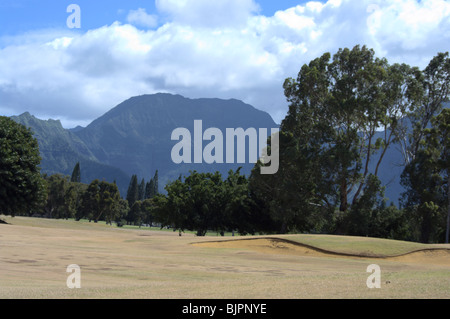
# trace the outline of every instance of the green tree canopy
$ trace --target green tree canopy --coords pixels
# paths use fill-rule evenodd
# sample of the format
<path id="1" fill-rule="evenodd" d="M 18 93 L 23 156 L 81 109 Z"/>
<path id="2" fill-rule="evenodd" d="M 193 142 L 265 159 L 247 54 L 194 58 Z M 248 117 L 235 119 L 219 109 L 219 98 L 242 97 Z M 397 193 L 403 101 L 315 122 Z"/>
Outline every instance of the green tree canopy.
<path id="1" fill-rule="evenodd" d="M 372 155 L 379 146 L 374 139 L 374 135 L 387 115 L 387 103 L 385 84 L 388 79 L 389 67 L 385 59 L 376 58 L 373 50 L 356 46 L 352 49 L 340 49 L 330 61 L 331 55 L 327 53 L 301 68 L 297 80 L 287 79 L 284 85 L 285 93 L 290 105 L 289 112 L 282 124 L 282 131 L 292 134 L 302 148 L 308 147 L 314 154 L 313 159 L 322 163 L 320 170 L 329 187 L 319 200 L 323 203 L 332 201 L 341 211 L 346 212 L 351 204 L 349 196 L 353 194 L 353 204 L 357 201 L 364 186 L 368 181 L 368 164 Z"/>
<path id="2" fill-rule="evenodd" d="M 204 236 L 208 230 L 222 233 L 235 230 L 244 233 L 252 229 L 249 212 L 251 200 L 248 195 L 247 179 L 237 171 L 230 171 L 228 178 L 224 180 L 219 172 L 211 173 L 201 173 L 194 171 L 183 180 L 178 179 L 166 185 L 167 195 L 159 194 L 153 198 L 152 209 L 155 220 L 163 226 L 169 226 L 180 231 L 189 230 L 196 231 L 198 236 Z"/>
<path id="3" fill-rule="evenodd" d="M 112 224 L 112 221 L 116 221 L 122 217 L 124 206 L 123 200 L 120 198 L 120 194 L 117 185 L 114 183 L 109 183 L 105 181 L 94 180 L 89 185 L 83 195 L 81 207 L 76 217 L 78 220 L 85 217 L 96 222 L 100 220 L 104 220 L 108 223 Z"/>
<path id="4" fill-rule="evenodd" d="M 288 78 L 283 85 L 289 106 L 288 114 L 281 124 L 279 136 L 280 168 L 275 175 L 261 175 L 257 167 L 264 164 L 258 163 L 250 178 L 250 191 L 259 205 L 279 224 L 281 232 L 292 231 L 323 231 L 341 233 L 368 234 L 371 226 L 370 219 L 373 210 L 383 203 L 383 187 L 378 178 L 379 169 L 388 148 L 398 142 L 407 161 L 417 155 L 417 143 L 421 141 L 433 115 L 442 108 L 442 103 L 448 100 L 450 89 L 450 64 L 448 54 L 439 53 L 423 71 L 405 64 L 389 64 L 386 59 L 376 57 L 374 51 L 363 45 L 338 50 L 334 55 L 327 53 L 302 66 L 296 79 Z M 426 210 L 434 210 L 433 205 L 428 205 Z M 408 127 L 408 123 L 413 125 L 413 133 Z"/>
<path id="5" fill-rule="evenodd" d="M 450 213 L 450 193 L 449 189 L 450 151 L 450 109 L 444 109 L 440 114 L 431 120 L 432 127 L 425 129 L 422 134 L 422 140 L 418 147 L 417 152 L 413 160 L 406 166 L 402 176 L 402 183 L 405 187 L 406 191 L 403 195 L 403 204 L 409 212 L 411 222 L 416 234 L 413 239 L 426 243 L 448 241 Z"/>
<path id="6" fill-rule="evenodd" d="M 24 214 L 29 213 L 40 205 L 45 199 L 45 194 L 43 180 L 40 174 L 40 170 L 39 166 L 41 159 L 39 155 L 38 141 L 34 138 L 30 129 L 13 121 L 12 119 L 2 116 L 0 119 L 0 213 L 8 215 Z"/>

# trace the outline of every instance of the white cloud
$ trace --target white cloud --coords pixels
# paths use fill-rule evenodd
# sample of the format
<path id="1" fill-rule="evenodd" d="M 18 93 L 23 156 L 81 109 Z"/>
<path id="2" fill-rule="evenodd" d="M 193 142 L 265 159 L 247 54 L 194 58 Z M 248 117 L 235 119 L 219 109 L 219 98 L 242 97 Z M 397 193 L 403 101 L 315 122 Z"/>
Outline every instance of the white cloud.
<path id="1" fill-rule="evenodd" d="M 295 77 L 303 64 L 327 52 L 335 53 L 339 48 L 363 44 L 375 49 L 377 55 L 387 57 L 391 63 L 401 62 L 424 67 L 437 52 L 447 51 L 450 38 L 450 2 L 442 0 L 400 0 L 395 2 L 375 1 L 331 0 L 325 3 L 310 2 L 276 13 L 270 17 L 257 14 L 258 7 L 253 0 L 184 1 L 157 0 L 157 8 L 170 19 L 158 27 L 142 30 L 138 28 L 148 15 L 143 9 L 134 11 L 137 15 L 142 14 L 142 19 L 128 15 L 131 24 L 116 23 L 83 33 L 56 32 L 47 30 L 11 39 L 0 39 L 4 45 L 0 52 L 0 112 L 18 114 L 27 110 L 37 116 L 61 118 L 66 126 L 90 121 L 131 96 L 145 93 L 170 92 L 192 97 L 238 98 L 268 112 L 280 123 L 287 111 L 282 85 L 286 77 Z"/>
<path id="2" fill-rule="evenodd" d="M 130 11 L 127 16 L 127 22 L 134 25 L 150 28 L 153 28 L 157 26 L 158 22 L 158 18 L 157 16 L 152 14 L 148 14 L 145 9 L 141 8 L 138 8 L 140 9 Z"/>
<path id="3" fill-rule="evenodd" d="M 435 54 L 439 51 L 448 51 L 448 43 L 450 43 L 450 4 L 448 1 L 440 0 L 416 1 L 412 0 L 402 0 L 404 1 L 389 2 L 384 6 L 380 6 L 374 10 L 369 21 L 369 27 L 376 43 L 383 51 L 384 54 L 396 60 L 407 59 L 409 63 L 422 65 L 430 60 L 430 54 Z"/>

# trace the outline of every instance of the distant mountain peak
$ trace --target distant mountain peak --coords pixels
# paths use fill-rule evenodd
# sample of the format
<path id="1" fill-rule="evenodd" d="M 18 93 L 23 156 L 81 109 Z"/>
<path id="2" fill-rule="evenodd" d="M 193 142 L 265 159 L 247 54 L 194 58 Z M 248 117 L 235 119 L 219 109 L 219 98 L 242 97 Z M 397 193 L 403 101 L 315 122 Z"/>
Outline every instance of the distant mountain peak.
<path id="1" fill-rule="evenodd" d="M 23 113 L 17 116 L 11 116 L 11 118 L 19 120 L 19 122 L 26 122 L 26 123 L 30 121 L 41 122 L 41 123 L 44 122 L 54 126 L 60 127 L 62 130 L 63 128 L 61 121 L 58 119 L 51 119 L 43 120 L 38 118 L 26 111 L 26 112 Z"/>

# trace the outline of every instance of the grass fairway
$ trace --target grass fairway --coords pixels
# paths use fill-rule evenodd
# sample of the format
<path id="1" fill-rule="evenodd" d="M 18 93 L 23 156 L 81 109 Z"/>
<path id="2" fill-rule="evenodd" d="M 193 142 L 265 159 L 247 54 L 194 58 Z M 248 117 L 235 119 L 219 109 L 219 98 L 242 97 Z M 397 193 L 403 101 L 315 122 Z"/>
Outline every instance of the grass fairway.
<path id="1" fill-rule="evenodd" d="M 10 225 L 0 224 L 0 298 L 165 298 L 199 299 L 230 298 L 292 299 L 309 298 L 450 298 L 450 245 L 429 245 L 380 239 L 340 236 L 312 235 L 257 236 L 235 237 L 196 237 L 190 233 L 179 237 L 177 232 L 139 229 L 122 229 L 99 223 L 94 223 L 19 217 L 12 218 L 2 216 Z M 68 289 L 65 283 L 69 275 L 65 269 L 72 264 L 80 265 L 81 272 L 81 289 Z M 365 285 L 369 274 L 366 270 L 369 264 L 378 264 L 381 269 L 381 289 L 370 289 Z"/>

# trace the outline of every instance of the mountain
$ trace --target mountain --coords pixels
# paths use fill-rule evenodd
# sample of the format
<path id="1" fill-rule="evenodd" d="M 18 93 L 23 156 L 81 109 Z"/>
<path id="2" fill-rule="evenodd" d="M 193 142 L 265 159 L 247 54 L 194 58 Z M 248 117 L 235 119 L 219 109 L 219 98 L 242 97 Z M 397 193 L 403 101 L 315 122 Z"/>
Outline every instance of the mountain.
<path id="1" fill-rule="evenodd" d="M 68 130 L 64 129 L 59 120 L 40 120 L 26 112 L 19 116 L 10 117 L 17 122 L 31 128 L 39 144 L 41 160 L 41 171 L 49 175 L 58 173 L 70 176 L 75 165 L 79 161 L 82 169 L 81 182 L 88 183 L 95 179 L 106 180 L 112 182 L 116 180 L 122 193 L 127 189 L 124 185 L 129 182 L 130 177 L 120 169 L 98 162 L 95 157 L 82 140 Z"/>
<path id="2" fill-rule="evenodd" d="M 189 170 L 206 171 L 219 171 L 225 176 L 230 169 L 236 169 L 241 165 L 243 173 L 249 173 L 254 164 L 175 164 L 171 157 L 171 150 L 178 141 L 172 141 L 171 136 L 173 131 L 178 128 L 187 128 L 194 139 L 194 120 L 202 120 L 203 131 L 212 127 L 220 129 L 225 136 L 226 128 L 267 128 L 269 133 L 271 128 L 279 127 L 268 114 L 238 100 L 206 99 L 190 99 L 177 95 L 159 93 L 158 94 L 133 97 L 123 102 L 93 122 L 85 128 L 74 132 L 77 137 L 85 143 L 96 159 L 105 164 L 120 168 L 129 175 L 137 174 L 139 178 L 150 179 L 158 169 L 160 185 L 163 185 L 169 181 L 188 174 Z M 203 146 L 209 143 L 205 141 Z"/>
<path id="3" fill-rule="evenodd" d="M 215 164 L 175 164 L 171 157 L 172 148 L 180 141 L 171 139 L 172 132 L 178 128 L 187 128 L 194 138 L 194 120 L 202 120 L 203 131 L 209 128 L 218 128 L 225 136 L 226 128 L 256 128 L 266 128 L 269 135 L 271 129 L 279 127 L 268 114 L 238 100 L 206 99 L 188 99 L 179 95 L 158 94 L 133 97 L 121 103 L 85 127 L 78 127 L 74 129 L 64 129 L 58 120 L 39 120 L 28 113 L 12 117 L 16 121 L 32 129 L 39 143 L 42 160 L 41 164 L 42 172 L 49 174 L 58 173 L 70 175 L 77 161 L 81 164 L 82 182 L 88 183 L 97 178 L 111 182 L 116 180 L 123 197 L 126 193 L 131 175 L 137 174 L 139 179 L 149 180 L 158 169 L 160 192 L 166 183 L 177 178 L 181 175 L 188 175 L 190 169 L 202 172 L 211 172 L 220 171 L 225 177 L 229 170 L 242 166 L 242 172 L 248 175 L 253 167 L 246 156 L 246 164 L 229 163 Z M 203 141 L 203 147 L 211 142 Z"/>
<path id="4" fill-rule="evenodd" d="M 404 168 L 404 158 L 397 144 L 391 144 L 387 150 L 378 169 L 378 177 L 385 189 L 385 196 L 389 205 L 391 202 L 398 206 L 400 197 L 405 190 L 400 183 L 400 178 Z M 376 165 L 381 155 L 381 149 L 371 159 L 369 166 L 369 172 L 375 173 Z M 379 138 L 384 138 L 384 131 L 382 132 L 377 132 L 373 139 L 375 141 Z"/>
<path id="5" fill-rule="evenodd" d="M 223 176 L 227 176 L 229 170 L 241 167 L 244 174 L 249 174 L 254 165 L 248 161 L 248 151 L 245 164 L 237 164 L 235 147 L 235 163 L 211 164 L 202 163 L 198 164 L 175 164 L 171 156 L 173 147 L 180 142 L 171 138 L 172 132 L 179 128 L 186 128 L 190 133 L 194 145 L 194 120 L 202 120 L 202 133 L 209 128 L 216 128 L 223 132 L 223 142 L 225 147 L 226 128 L 260 129 L 265 127 L 270 135 L 270 129 L 279 127 L 268 114 L 238 100 L 208 99 L 191 99 L 178 95 L 160 93 L 133 97 L 121 103 L 85 127 L 77 127 L 73 129 L 64 129 L 59 120 L 40 120 L 28 113 L 12 117 L 16 121 L 31 128 L 38 140 L 42 159 L 42 172 L 49 174 L 58 173 L 70 175 L 76 162 L 80 161 L 82 182 L 88 183 L 95 179 L 105 180 L 111 182 L 116 181 L 123 197 L 125 197 L 130 179 L 134 173 L 148 182 L 158 169 L 160 192 L 167 182 L 177 179 L 181 175 L 188 175 L 190 170 L 196 170 L 200 172 L 221 172 Z M 399 197 L 404 190 L 400 183 L 400 176 L 403 170 L 403 159 L 397 145 L 392 145 L 386 153 L 379 170 L 379 178 L 386 187 L 385 195 L 389 200 L 397 204 Z M 374 156 L 370 164 L 372 173 L 378 157 Z M 203 148 L 211 142 L 203 141 Z M 385 132 L 379 132 L 380 138 Z"/>

